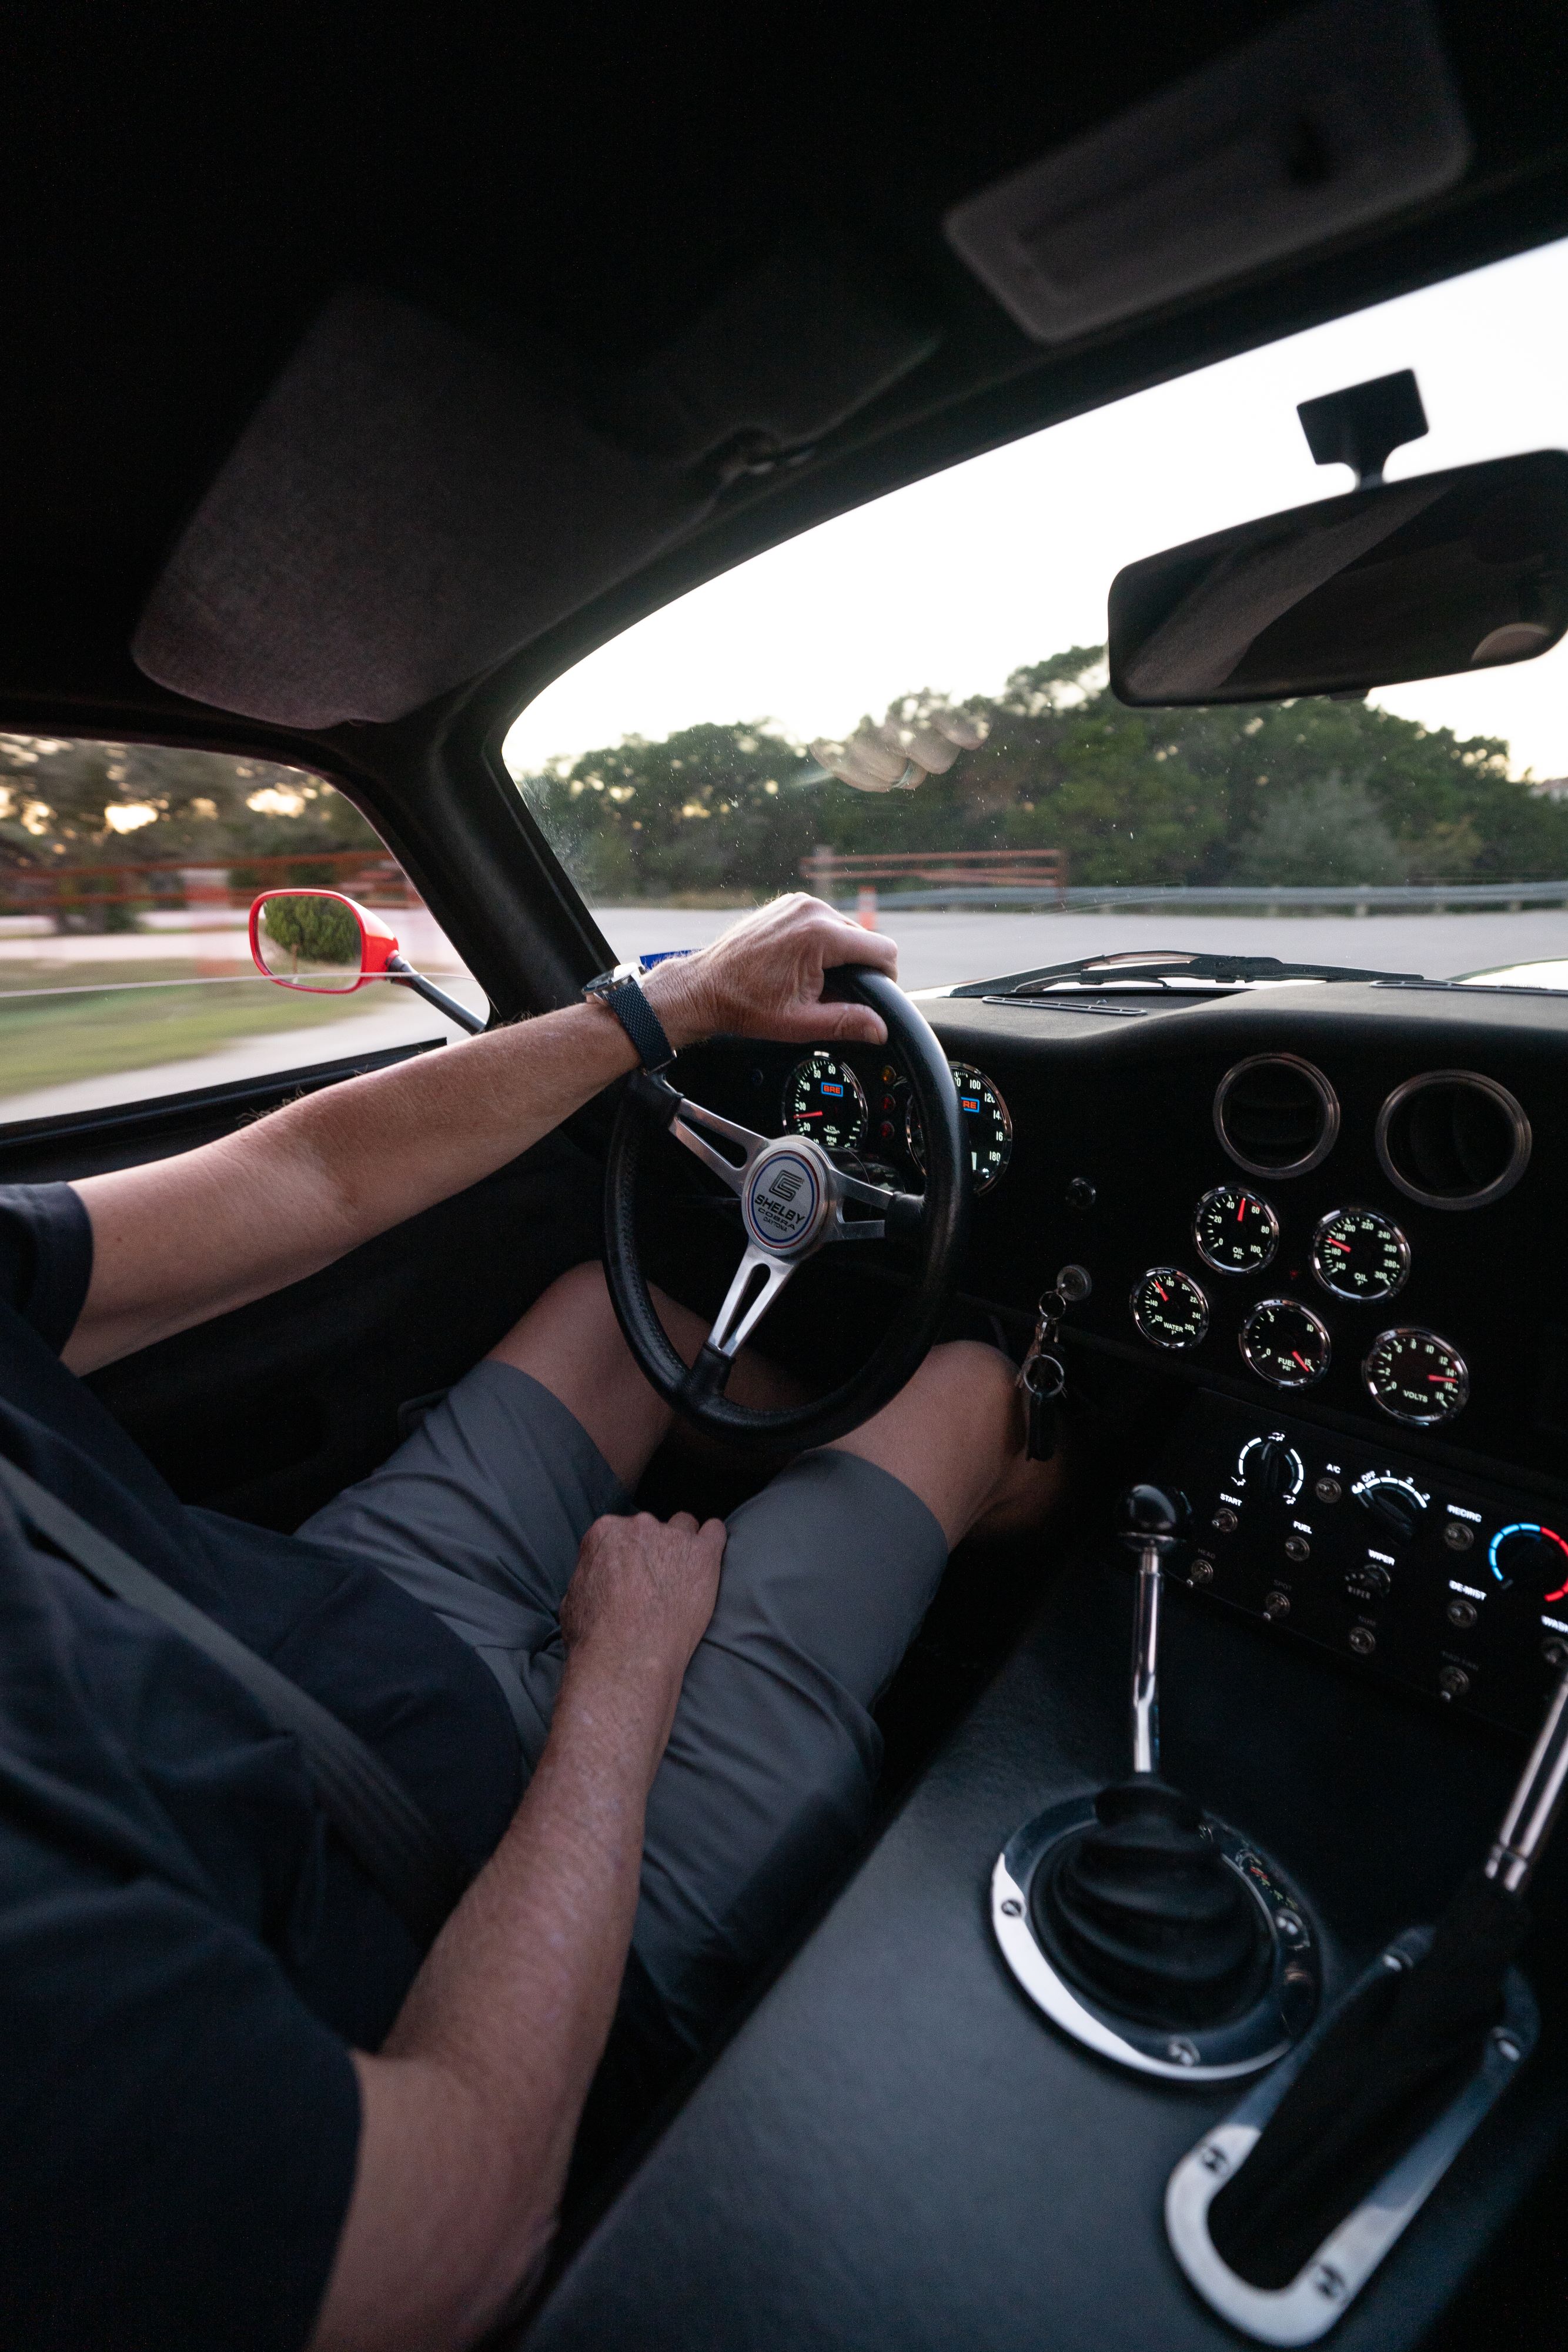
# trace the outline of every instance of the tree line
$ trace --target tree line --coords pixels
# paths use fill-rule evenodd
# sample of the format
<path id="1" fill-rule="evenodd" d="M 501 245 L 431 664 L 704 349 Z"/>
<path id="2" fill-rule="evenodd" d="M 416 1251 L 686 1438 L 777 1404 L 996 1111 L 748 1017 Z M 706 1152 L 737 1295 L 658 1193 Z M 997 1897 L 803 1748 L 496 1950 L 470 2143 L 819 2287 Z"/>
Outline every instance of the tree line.
<path id="1" fill-rule="evenodd" d="M 1422 726 L 1364 703 L 1327 701 L 1135 711 L 1117 702 L 1103 681 L 1103 648 L 1075 646 L 1012 673 L 1000 694 L 958 704 L 985 729 L 984 740 L 914 793 L 865 793 L 828 776 L 809 751 L 763 724 L 706 723 L 585 753 L 517 780 L 552 846 L 591 900 L 739 898 L 799 885 L 800 861 L 816 846 L 855 851 L 1064 849 L 1073 883 L 1363 883 L 1568 877 L 1568 810 L 1511 776 L 1507 743 Z M 938 698 L 913 693 L 894 705 L 888 718 L 914 723 Z"/>

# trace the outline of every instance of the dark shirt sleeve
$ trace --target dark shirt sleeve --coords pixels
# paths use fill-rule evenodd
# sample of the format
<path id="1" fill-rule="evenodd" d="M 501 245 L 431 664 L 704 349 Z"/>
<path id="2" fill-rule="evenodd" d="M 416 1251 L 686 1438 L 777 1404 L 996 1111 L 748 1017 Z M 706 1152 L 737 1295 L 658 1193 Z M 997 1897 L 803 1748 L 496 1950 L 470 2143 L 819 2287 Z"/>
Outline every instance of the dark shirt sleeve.
<path id="1" fill-rule="evenodd" d="M 92 1229 L 86 1207 L 69 1183 L 0 1186 L 0 1300 L 13 1307 L 57 1353 L 66 1346 L 85 1303 L 92 1270 Z"/>
<path id="2" fill-rule="evenodd" d="M 152 2352 L 152 2347 L 223 2347 L 225 2352 L 298 2352 L 314 2327 L 352 2187 L 359 2126 L 358 2085 L 346 2047 L 303 2007 L 264 1948 L 235 1925 L 158 1879 L 79 1870 L 62 1884 L 57 1858 L 16 1834 L 4 1841 L 8 1895 L 0 1920 L 0 2005 L 5 2159 L 0 2169 L 0 2342 L 38 2352 Z"/>

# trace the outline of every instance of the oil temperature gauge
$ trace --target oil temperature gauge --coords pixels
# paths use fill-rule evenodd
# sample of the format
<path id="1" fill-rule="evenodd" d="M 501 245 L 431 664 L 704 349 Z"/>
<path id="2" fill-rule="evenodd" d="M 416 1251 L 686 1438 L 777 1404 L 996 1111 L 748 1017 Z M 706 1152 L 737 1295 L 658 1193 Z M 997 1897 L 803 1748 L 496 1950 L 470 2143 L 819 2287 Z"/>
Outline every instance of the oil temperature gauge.
<path id="1" fill-rule="evenodd" d="M 1397 1421 L 1416 1425 L 1429 1425 L 1452 1420 L 1464 1407 L 1469 1393 L 1469 1373 L 1462 1358 L 1446 1340 L 1429 1330 L 1407 1327 L 1385 1331 L 1375 1340 L 1362 1368 L 1365 1388 L 1380 1409 Z"/>
<path id="2" fill-rule="evenodd" d="M 1313 1385 L 1328 1370 L 1332 1353 L 1330 1335 L 1318 1318 L 1294 1299 L 1275 1297 L 1260 1302 L 1247 1318 L 1239 1336 L 1240 1351 L 1250 1370 L 1277 1388 L 1296 1389 Z"/>
<path id="3" fill-rule="evenodd" d="M 1223 1185 L 1207 1192 L 1199 1201 L 1194 1214 L 1193 1236 L 1200 1256 L 1218 1271 L 1239 1274 L 1260 1272 L 1269 1265 L 1276 1253 L 1280 1230 L 1278 1217 L 1267 1200 L 1239 1186 Z"/>
<path id="4" fill-rule="evenodd" d="M 1196 1348 L 1208 1328 L 1208 1302 L 1189 1274 L 1183 1274 L 1179 1265 L 1153 1265 L 1133 1284 L 1133 1321 L 1152 1348 Z"/>
<path id="5" fill-rule="evenodd" d="M 1318 1281 L 1334 1296 L 1350 1300 L 1381 1301 L 1389 1298 L 1403 1286 L 1410 1269 L 1411 1253 L 1408 1242 L 1399 1228 L 1381 1213 L 1368 1209 L 1353 1208 L 1332 1211 L 1318 1222 L 1312 1239 L 1311 1262 Z"/>

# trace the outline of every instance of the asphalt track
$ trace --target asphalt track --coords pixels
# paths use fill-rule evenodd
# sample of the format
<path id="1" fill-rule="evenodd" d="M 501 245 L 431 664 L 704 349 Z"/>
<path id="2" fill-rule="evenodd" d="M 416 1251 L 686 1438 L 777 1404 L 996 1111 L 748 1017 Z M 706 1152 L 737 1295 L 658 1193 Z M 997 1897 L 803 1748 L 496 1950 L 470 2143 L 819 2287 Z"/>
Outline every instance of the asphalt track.
<path id="1" fill-rule="evenodd" d="M 1251 917 L 1214 914 L 985 913 L 967 910 L 886 913 L 878 925 L 900 946 L 900 980 L 911 990 L 999 975 L 1087 955 L 1153 947 L 1257 955 L 1448 978 L 1473 971 L 1527 961 L 1568 958 L 1568 908 L 1518 912 Z M 618 957 L 704 944 L 734 918 L 733 913 L 679 908 L 605 907 L 595 914 Z"/>
<path id="2" fill-rule="evenodd" d="M 1516 912 L 1260 918 L 1207 914 L 1113 915 L 911 910 L 885 917 L 883 926 L 900 946 L 900 978 L 912 989 L 1006 974 L 1083 955 L 1140 948 L 1186 948 L 1450 977 L 1485 968 L 1542 959 L 1563 959 L 1568 986 L 1568 908 Z M 233 1041 L 204 1057 L 17 1093 L 5 1088 L 5 1014 L 0 1007 L 0 1122 L 58 1116 L 262 1075 L 269 1071 L 450 1033 L 448 1024 L 410 998 L 393 1004 L 294 1035 L 282 1033 Z M 90 982 L 92 964 L 192 957 L 193 971 L 233 970 L 246 952 L 242 932 L 231 937 L 163 931 L 128 938 L 0 937 L 0 957 L 84 969 L 59 972 L 59 984 Z M 599 908 L 596 916 L 617 957 L 704 944 L 734 919 L 734 911 L 644 907 Z M 401 911 L 392 919 L 413 956 L 446 975 L 462 968 L 424 910 Z M 459 982 L 458 991 L 478 1004 L 478 991 Z"/>

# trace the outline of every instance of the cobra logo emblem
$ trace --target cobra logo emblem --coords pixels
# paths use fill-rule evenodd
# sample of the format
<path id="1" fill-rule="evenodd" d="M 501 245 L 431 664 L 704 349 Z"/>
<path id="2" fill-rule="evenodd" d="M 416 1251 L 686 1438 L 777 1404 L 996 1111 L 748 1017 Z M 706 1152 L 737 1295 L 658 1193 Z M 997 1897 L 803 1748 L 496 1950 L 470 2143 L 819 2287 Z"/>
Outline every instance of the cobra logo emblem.
<path id="1" fill-rule="evenodd" d="M 781 1158 L 759 1171 L 749 1197 L 749 1220 L 758 1237 L 767 1245 L 782 1249 L 801 1239 L 812 1223 L 818 1207 L 819 1192 L 815 1173 L 805 1161 L 792 1154 Z"/>

